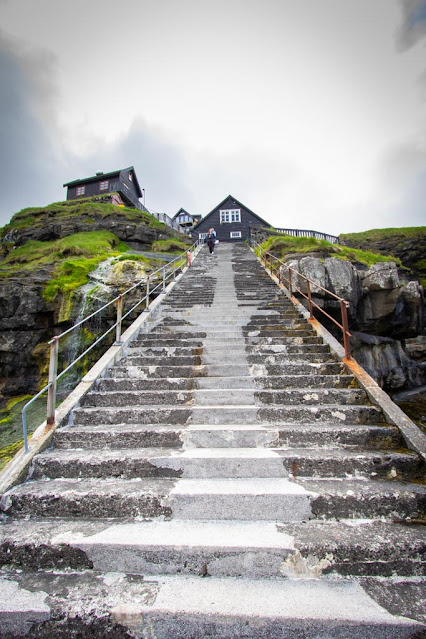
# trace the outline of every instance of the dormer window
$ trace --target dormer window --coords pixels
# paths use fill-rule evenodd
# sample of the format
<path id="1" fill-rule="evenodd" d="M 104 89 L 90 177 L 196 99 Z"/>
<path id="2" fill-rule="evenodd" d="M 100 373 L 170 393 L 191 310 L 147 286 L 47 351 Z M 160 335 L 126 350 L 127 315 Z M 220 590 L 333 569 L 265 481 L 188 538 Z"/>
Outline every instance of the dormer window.
<path id="1" fill-rule="evenodd" d="M 108 191 L 109 184 L 108 180 L 105 180 L 100 182 L 100 191 Z"/>

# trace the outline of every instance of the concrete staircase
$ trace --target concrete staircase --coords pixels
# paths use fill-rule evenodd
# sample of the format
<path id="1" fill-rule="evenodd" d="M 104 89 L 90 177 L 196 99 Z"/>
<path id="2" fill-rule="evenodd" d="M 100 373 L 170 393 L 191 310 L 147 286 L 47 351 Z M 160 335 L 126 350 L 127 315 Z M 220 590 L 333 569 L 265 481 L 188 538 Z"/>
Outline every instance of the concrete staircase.
<path id="1" fill-rule="evenodd" d="M 418 456 L 404 447 L 399 430 L 386 423 L 379 408 L 370 404 L 364 392 L 268 276 L 245 245 L 224 245 L 212 257 L 204 250 L 190 270 L 161 305 L 161 312 L 131 345 L 125 356 L 73 412 L 72 423 L 56 431 L 52 447 L 34 459 L 29 479 L 2 496 L 4 516 L 0 554 L 4 572 L 0 582 L 0 636 L 125 638 L 130 636 L 150 639 L 235 638 L 259 639 L 378 638 L 382 639 L 426 637 L 425 528 L 419 523 L 425 515 L 426 495 L 423 466 Z"/>

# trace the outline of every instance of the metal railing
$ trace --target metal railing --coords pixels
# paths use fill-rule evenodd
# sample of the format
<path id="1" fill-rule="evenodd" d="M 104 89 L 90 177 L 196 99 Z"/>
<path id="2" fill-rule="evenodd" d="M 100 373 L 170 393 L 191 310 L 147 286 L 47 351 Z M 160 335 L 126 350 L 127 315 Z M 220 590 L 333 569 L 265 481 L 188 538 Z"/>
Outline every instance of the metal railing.
<path id="1" fill-rule="evenodd" d="M 168 280 L 172 278 L 175 279 L 177 271 L 186 263 L 191 267 L 195 249 L 201 244 L 198 239 L 187 251 L 181 254 L 164 266 L 149 274 L 134 285 L 65 331 L 48 342 L 50 348 L 49 361 L 49 371 L 48 384 L 26 403 L 22 411 L 22 418 L 24 445 L 25 454 L 28 452 L 28 434 L 26 413 L 28 408 L 47 391 L 47 425 L 55 424 L 56 394 L 58 381 L 67 373 L 84 357 L 113 331 L 115 330 L 115 345 L 121 345 L 122 322 L 142 304 L 146 303 L 142 311 L 149 311 L 150 297 L 161 288 L 164 294 Z M 117 306 L 115 323 L 104 332 L 100 337 L 58 374 L 58 361 L 60 340 L 82 326 L 86 322 L 114 304 Z M 123 302 L 125 297 L 140 286 L 146 286 L 145 295 L 123 315 Z M 158 282 L 152 287 L 153 281 Z"/>
<path id="2" fill-rule="evenodd" d="M 309 319 L 314 319 L 313 310 L 314 307 L 318 310 L 330 320 L 342 331 L 345 354 L 345 358 L 351 358 L 350 345 L 350 340 L 351 334 L 349 330 L 347 310 L 349 303 L 335 294 L 307 277 L 296 270 L 290 267 L 277 257 L 262 248 L 260 244 L 252 240 L 251 245 L 255 253 L 270 271 L 271 275 L 276 275 L 280 284 L 285 282 L 292 297 L 295 292 L 308 301 Z M 322 291 L 328 296 L 339 302 L 341 315 L 341 323 L 331 316 L 312 299 L 311 285 Z M 295 285 L 293 275 L 294 275 L 306 282 L 306 293 Z M 281 269 L 283 267 L 287 269 L 288 277 L 283 276 Z"/>
<path id="3" fill-rule="evenodd" d="M 274 228 L 274 232 L 281 234 L 289 235 L 295 237 L 312 237 L 318 240 L 325 240 L 331 243 L 339 244 L 339 238 L 336 236 L 312 230 L 294 229 Z"/>

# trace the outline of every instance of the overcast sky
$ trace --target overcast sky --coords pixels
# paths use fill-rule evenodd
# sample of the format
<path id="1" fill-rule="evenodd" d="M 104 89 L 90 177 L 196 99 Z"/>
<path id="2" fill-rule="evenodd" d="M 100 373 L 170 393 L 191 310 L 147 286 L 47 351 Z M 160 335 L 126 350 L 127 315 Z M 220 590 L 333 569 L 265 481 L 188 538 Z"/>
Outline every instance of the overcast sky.
<path id="1" fill-rule="evenodd" d="M 191 213 L 205 215 L 230 194 L 276 227 L 313 229 L 334 234 L 375 228 L 426 225 L 426 0 L 127 0 L 124 4 L 105 0 L 0 0 L 0 142 L 1 164 L 0 226 L 20 209 L 65 199 L 64 182 L 133 165 L 150 209 L 172 215 L 182 206 Z"/>

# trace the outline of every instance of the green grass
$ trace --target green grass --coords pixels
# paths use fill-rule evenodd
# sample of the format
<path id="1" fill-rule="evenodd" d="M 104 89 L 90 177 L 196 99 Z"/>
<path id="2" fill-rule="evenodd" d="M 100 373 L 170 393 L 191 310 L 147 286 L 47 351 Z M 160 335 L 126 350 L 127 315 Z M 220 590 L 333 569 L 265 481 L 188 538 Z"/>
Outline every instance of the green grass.
<path id="1" fill-rule="evenodd" d="M 161 240 L 152 243 L 152 248 L 153 252 L 166 253 L 180 253 L 185 251 L 192 245 L 192 241 L 189 237 L 187 242 L 181 240 L 173 239 Z"/>
<path id="2" fill-rule="evenodd" d="M 362 263 L 369 267 L 375 263 L 393 261 L 400 265 L 400 260 L 392 256 L 385 256 L 368 251 L 350 248 L 331 243 L 325 240 L 318 240 L 314 238 L 295 237 L 287 235 L 282 235 L 278 236 L 271 236 L 262 244 L 262 248 L 284 260 L 289 254 L 305 254 L 318 253 L 320 257 L 335 257 L 346 261 Z"/>
<path id="3" fill-rule="evenodd" d="M 397 228 L 375 229 L 357 233 L 346 233 L 339 236 L 342 240 L 363 241 L 377 241 L 392 238 L 415 238 L 424 236 L 426 233 L 426 226 L 420 227 L 407 227 Z"/>
<path id="4" fill-rule="evenodd" d="M 8 233 L 15 229 L 21 229 L 38 227 L 50 222 L 59 221 L 66 218 L 78 217 L 85 224 L 91 224 L 98 218 L 105 218 L 109 216 L 118 217 L 154 228 L 165 228 L 164 224 L 152 216 L 137 209 L 117 206 L 110 203 L 102 202 L 98 195 L 91 198 L 58 202 L 42 207 L 30 207 L 22 210 L 14 215 L 8 224 L 0 229 L 0 237 L 4 237 Z"/>

